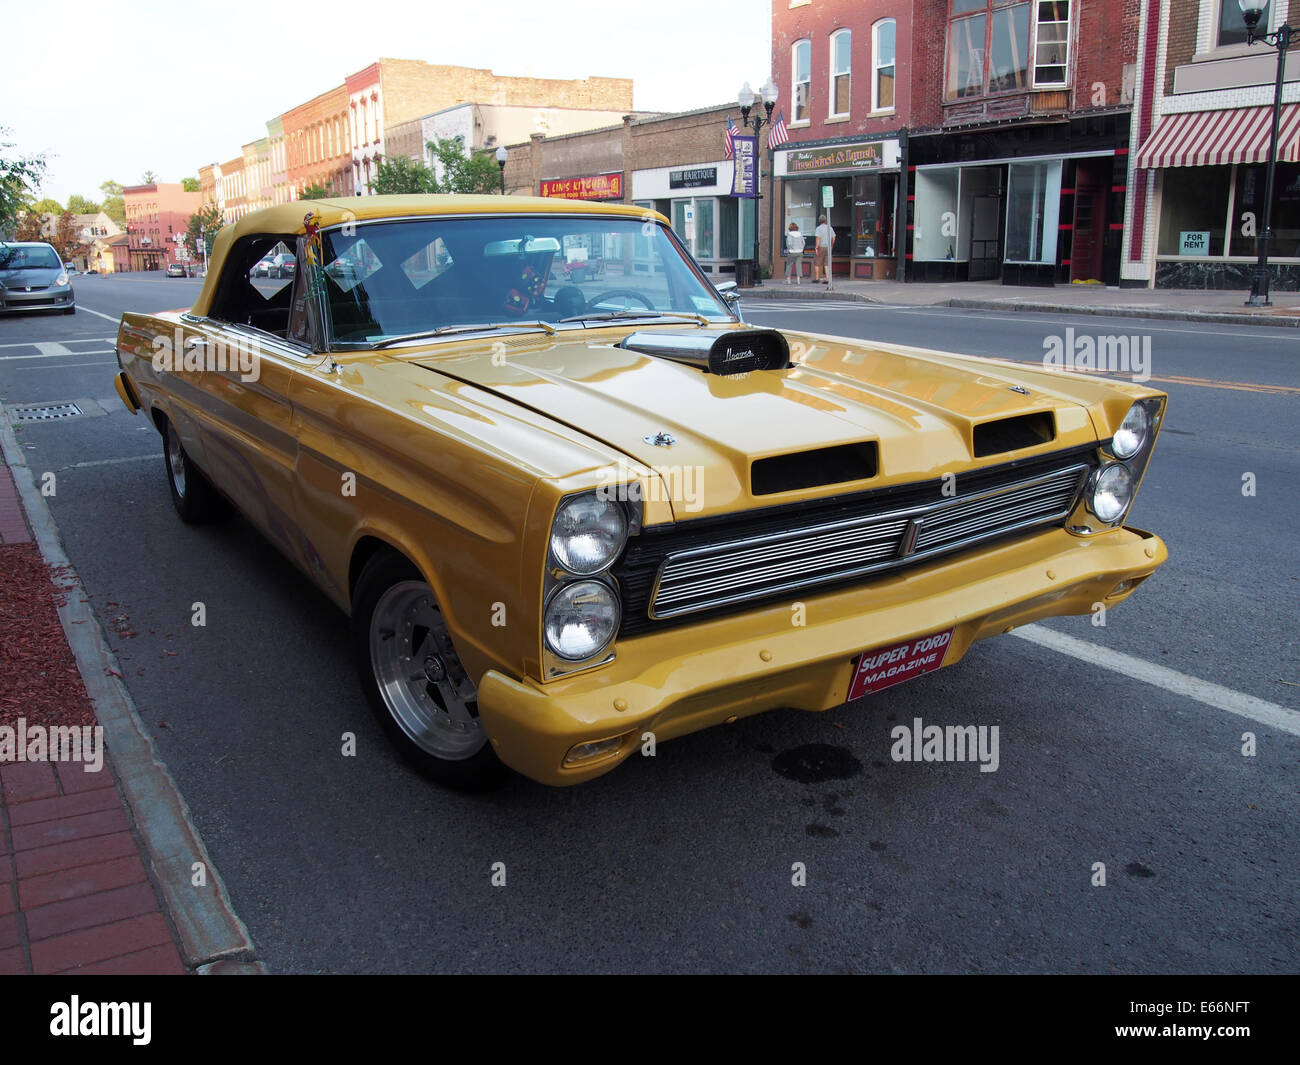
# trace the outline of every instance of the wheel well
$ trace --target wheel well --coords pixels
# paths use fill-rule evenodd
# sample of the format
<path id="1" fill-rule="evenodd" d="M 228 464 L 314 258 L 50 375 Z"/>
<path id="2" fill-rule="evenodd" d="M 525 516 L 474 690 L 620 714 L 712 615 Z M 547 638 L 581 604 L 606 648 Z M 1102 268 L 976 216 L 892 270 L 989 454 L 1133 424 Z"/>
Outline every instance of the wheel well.
<path id="1" fill-rule="evenodd" d="M 166 415 L 155 406 L 150 410 L 150 414 L 153 421 L 158 432 L 165 438 L 167 420 Z"/>
<path id="2" fill-rule="evenodd" d="M 382 552 L 387 551 L 406 558 L 405 554 L 380 538 L 372 536 L 363 536 L 354 547 L 349 565 L 348 580 L 349 602 L 352 598 L 361 573 L 373 557 Z"/>

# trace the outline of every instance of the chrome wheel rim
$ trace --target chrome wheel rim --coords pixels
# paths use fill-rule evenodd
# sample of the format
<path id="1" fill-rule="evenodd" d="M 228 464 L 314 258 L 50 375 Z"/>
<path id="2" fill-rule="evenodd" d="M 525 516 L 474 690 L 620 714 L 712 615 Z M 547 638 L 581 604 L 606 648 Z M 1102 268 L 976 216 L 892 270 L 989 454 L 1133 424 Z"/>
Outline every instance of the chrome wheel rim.
<path id="1" fill-rule="evenodd" d="M 178 437 L 174 429 L 169 427 L 167 437 L 167 461 L 173 485 L 178 496 L 184 498 L 186 487 L 184 453 Z"/>
<path id="2" fill-rule="evenodd" d="M 487 742 L 478 714 L 476 687 L 465 671 L 455 651 L 441 613 L 427 585 L 420 581 L 404 581 L 391 586 L 380 598 L 371 616 L 369 643 L 371 667 L 382 701 L 403 733 L 420 749 L 443 760 L 462 760 L 472 756 Z"/>

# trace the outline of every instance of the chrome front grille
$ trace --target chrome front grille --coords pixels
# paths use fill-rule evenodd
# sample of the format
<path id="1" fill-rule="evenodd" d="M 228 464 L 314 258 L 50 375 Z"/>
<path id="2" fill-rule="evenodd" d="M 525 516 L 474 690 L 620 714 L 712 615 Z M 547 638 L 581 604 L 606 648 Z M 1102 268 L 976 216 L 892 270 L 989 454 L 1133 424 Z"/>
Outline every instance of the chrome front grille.
<path id="1" fill-rule="evenodd" d="M 649 615 L 655 619 L 669 618 L 847 580 L 1012 533 L 1064 520 L 1071 510 L 1090 467 L 1083 462 L 927 504 L 721 542 L 666 554 L 659 569 L 650 598 Z"/>

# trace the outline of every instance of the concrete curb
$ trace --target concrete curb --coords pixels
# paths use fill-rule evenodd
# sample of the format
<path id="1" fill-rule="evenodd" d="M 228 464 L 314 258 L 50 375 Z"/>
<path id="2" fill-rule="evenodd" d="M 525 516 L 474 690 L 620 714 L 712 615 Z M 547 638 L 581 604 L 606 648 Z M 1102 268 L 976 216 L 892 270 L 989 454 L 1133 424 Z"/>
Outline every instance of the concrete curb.
<path id="1" fill-rule="evenodd" d="M 232 909 L 225 886 L 202 841 L 184 801 L 164 764 L 156 756 L 154 747 L 121 676 L 120 667 L 64 551 L 55 522 L 15 436 L 4 405 L 0 403 L 0 451 L 10 469 L 37 544 L 61 593 L 58 615 L 104 735 L 112 766 L 143 843 L 177 934 L 185 965 L 195 972 L 214 971 L 214 963 L 240 962 L 236 971 L 266 971 L 258 961 L 248 930 Z M 204 887 L 191 886 L 196 864 L 201 863 L 206 879 Z M 215 971 L 231 971 L 219 965 Z"/>
<path id="2" fill-rule="evenodd" d="M 953 297 L 929 303 L 907 304 L 903 309 L 941 308 L 1010 311 L 1016 312 L 1183 321 L 1236 325 L 1256 325 L 1280 328 L 1300 328 L 1300 315 L 1274 315 L 1247 312 L 1176 310 L 1118 305 L 1082 305 Z M 777 302 L 785 300 L 816 301 L 836 300 L 899 307 L 896 303 L 858 293 L 820 288 L 810 292 L 803 291 L 807 286 L 774 289 L 766 285 L 760 289 L 737 289 L 742 300 Z"/>

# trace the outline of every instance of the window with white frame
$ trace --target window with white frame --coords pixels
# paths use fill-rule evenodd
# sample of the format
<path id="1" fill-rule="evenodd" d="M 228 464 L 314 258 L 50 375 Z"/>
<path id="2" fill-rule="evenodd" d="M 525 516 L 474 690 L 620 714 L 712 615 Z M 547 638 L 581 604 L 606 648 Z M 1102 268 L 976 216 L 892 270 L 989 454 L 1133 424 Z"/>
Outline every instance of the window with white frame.
<path id="1" fill-rule="evenodd" d="M 830 76 L 830 98 L 831 104 L 830 117 L 848 116 L 850 109 L 851 69 L 851 32 L 846 28 L 832 34 L 830 38 L 831 71 Z"/>
<path id="2" fill-rule="evenodd" d="M 1065 86 L 1068 82 L 1070 9 L 1070 0 L 1038 0 L 1037 5 L 1035 46 L 1034 87 Z"/>
<path id="3" fill-rule="evenodd" d="M 873 70 L 872 89 L 872 111 L 892 110 L 895 105 L 896 39 L 896 23 L 894 19 L 885 19 L 876 23 L 873 28 L 872 63 Z"/>
<path id="4" fill-rule="evenodd" d="M 792 80 L 793 122 L 798 123 L 810 121 L 811 41 L 801 40 L 792 45 Z"/>
<path id="5" fill-rule="evenodd" d="M 1219 47 L 1247 43 L 1247 31 L 1240 7 L 1236 0 L 1217 0 L 1218 12 L 1217 22 L 1212 31 L 1214 44 Z M 1258 26 L 1259 32 L 1265 32 L 1270 25 L 1271 11 L 1271 3 L 1266 3 L 1261 13 Z"/>

